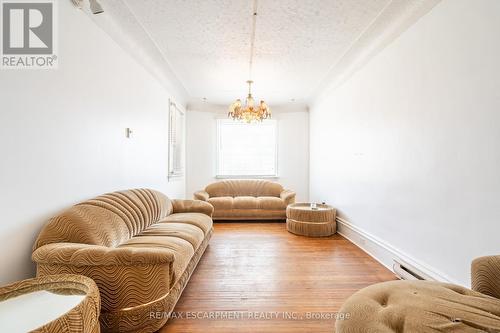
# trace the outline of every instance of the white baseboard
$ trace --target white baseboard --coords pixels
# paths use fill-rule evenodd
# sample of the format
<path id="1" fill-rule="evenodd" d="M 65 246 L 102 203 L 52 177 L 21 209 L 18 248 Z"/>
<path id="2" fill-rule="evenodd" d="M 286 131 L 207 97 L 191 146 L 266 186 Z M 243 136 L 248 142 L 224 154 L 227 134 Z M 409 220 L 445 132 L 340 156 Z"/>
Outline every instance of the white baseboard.
<path id="1" fill-rule="evenodd" d="M 424 273 L 432 279 L 437 281 L 457 284 L 457 283 L 444 274 L 433 268 L 424 264 L 390 245 L 386 242 L 360 229 L 344 219 L 336 217 L 338 233 L 359 247 L 364 251 L 391 271 L 393 271 L 393 261 L 397 258 L 402 260 Z"/>

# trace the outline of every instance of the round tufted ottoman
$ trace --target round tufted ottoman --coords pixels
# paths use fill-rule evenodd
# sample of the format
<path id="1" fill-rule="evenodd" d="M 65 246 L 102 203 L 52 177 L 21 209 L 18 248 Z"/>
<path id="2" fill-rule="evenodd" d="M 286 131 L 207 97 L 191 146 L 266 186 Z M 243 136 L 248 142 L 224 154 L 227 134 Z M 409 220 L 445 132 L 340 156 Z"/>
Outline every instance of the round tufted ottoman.
<path id="1" fill-rule="evenodd" d="M 500 300 L 456 285 L 425 281 L 391 281 L 370 286 L 359 291 L 350 297 L 341 308 L 340 313 L 348 314 L 347 319 L 336 321 L 336 333 L 383 333 L 396 332 L 400 333 L 473 332 L 500 332 Z"/>

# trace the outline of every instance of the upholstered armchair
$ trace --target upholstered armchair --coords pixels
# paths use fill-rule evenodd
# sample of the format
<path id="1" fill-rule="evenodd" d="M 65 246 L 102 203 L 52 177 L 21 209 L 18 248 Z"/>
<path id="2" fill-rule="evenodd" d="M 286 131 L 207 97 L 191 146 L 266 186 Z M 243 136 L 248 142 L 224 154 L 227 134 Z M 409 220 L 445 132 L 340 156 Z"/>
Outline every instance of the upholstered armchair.
<path id="1" fill-rule="evenodd" d="M 443 332 L 500 332 L 500 255 L 476 258 L 471 264 L 471 281 L 472 289 L 457 285 L 432 281 L 393 281 L 375 284 L 358 291 L 344 303 L 339 313 L 348 317 L 336 321 L 336 332 L 341 333 L 388 333 L 392 332 L 405 333 L 420 332 L 424 333 Z"/>
<path id="2" fill-rule="evenodd" d="M 473 290 L 500 300 L 500 254 L 495 256 L 486 256 L 477 258 L 472 262 L 471 269 L 471 286 Z"/>

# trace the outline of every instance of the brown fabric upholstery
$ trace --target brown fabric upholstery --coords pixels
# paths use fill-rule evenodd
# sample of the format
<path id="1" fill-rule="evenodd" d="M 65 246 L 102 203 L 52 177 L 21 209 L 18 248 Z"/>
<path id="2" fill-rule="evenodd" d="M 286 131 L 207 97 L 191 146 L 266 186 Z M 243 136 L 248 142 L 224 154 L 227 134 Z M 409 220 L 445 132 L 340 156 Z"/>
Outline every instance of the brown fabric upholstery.
<path id="1" fill-rule="evenodd" d="M 230 210 L 233 208 L 233 204 L 234 200 L 233 197 L 229 197 L 223 196 L 225 197 L 219 197 L 209 198 L 208 201 L 214 208 L 214 213 L 215 213 L 219 210 Z"/>
<path id="2" fill-rule="evenodd" d="M 267 220 L 286 219 L 285 212 L 287 206 L 295 201 L 295 192 L 288 190 L 284 190 L 280 184 L 273 182 L 262 180 L 225 180 L 208 185 L 205 190 L 194 193 L 195 199 L 206 201 L 214 207 L 213 215 L 213 219 L 222 220 Z"/>
<path id="3" fill-rule="evenodd" d="M 281 198 L 265 196 L 261 196 L 261 197 L 256 198 L 257 204 L 257 209 L 268 210 L 286 210 L 287 205 L 285 201 Z"/>
<path id="4" fill-rule="evenodd" d="M 235 209 L 257 209 L 259 208 L 257 199 L 256 197 L 244 196 L 238 196 L 240 197 L 235 197 L 232 201 L 232 208 Z"/>
<path id="5" fill-rule="evenodd" d="M 280 197 L 285 203 L 285 206 L 287 206 L 290 204 L 296 203 L 295 202 L 295 192 L 294 192 L 290 190 L 283 190 L 285 191 L 281 192 Z"/>
<path id="6" fill-rule="evenodd" d="M 206 202 L 198 200 L 179 200 L 177 199 L 172 201 L 173 207 L 173 213 L 184 213 L 188 212 L 193 213 L 202 213 L 210 217 L 212 216 L 214 209 L 212 205 Z"/>
<path id="7" fill-rule="evenodd" d="M 203 190 L 204 191 L 198 191 L 194 193 L 194 199 L 198 200 L 207 201 L 208 201 L 209 197 L 210 197 L 208 193 L 207 192 Z"/>
<path id="8" fill-rule="evenodd" d="M 107 329 L 112 328 L 112 332 L 153 332 L 165 324 L 184 288 L 187 284 L 195 268 L 208 245 L 213 229 L 211 229 L 201 245 L 195 253 L 192 258 L 183 274 L 175 285 L 170 290 L 168 294 L 154 302 L 146 303 L 136 307 L 123 309 L 113 312 L 101 313 L 100 319 Z M 151 320 L 151 314 L 157 313 L 160 312 L 160 318 Z M 153 282 L 157 279 L 153 276 L 152 278 Z"/>
<path id="9" fill-rule="evenodd" d="M 75 205 L 51 220 L 42 230 L 34 246 L 33 260 L 37 263 L 37 275 L 41 276 L 55 274 L 78 274 L 91 277 L 99 287 L 102 307 L 101 322 L 104 331 L 115 332 L 153 332 L 165 324 L 167 317 L 156 319 L 149 316 L 151 310 L 170 313 L 205 249 L 212 233 L 212 206 L 206 202 L 187 200 L 170 200 L 162 194 L 152 190 L 140 189 L 112 193 Z"/>
<path id="10" fill-rule="evenodd" d="M 99 288 L 101 299 L 101 313 L 115 312 L 121 309 L 138 306 L 150 302 L 154 302 L 167 294 L 170 288 L 170 282 L 173 276 L 173 260 L 168 259 L 175 259 L 173 253 L 163 260 L 159 251 L 166 251 L 161 249 L 145 249 L 156 253 L 157 262 L 148 262 L 151 260 L 137 262 L 134 255 L 130 255 L 133 259 L 126 259 L 120 256 L 120 261 L 116 261 L 114 256 L 109 262 L 106 257 L 102 259 L 92 260 L 92 256 L 87 257 L 73 261 L 67 259 L 69 250 L 61 242 L 40 247 L 33 255 L 33 259 L 37 264 L 37 276 L 41 276 L 57 274 L 75 274 L 88 276 L 94 280 Z M 143 255 L 144 249 L 127 248 L 129 249 L 117 249 L 122 253 L 126 251 L 132 254 L 137 253 L 144 258 L 149 256 Z M 39 260 L 40 256 L 45 260 Z M 56 248 L 60 246 L 60 251 Z"/>
<path id="11" fill-rule="evenodd" d="M 225 180 L 219 182 L 213 183 L 207 186 L 205 190 L 209 195 L 211 197 L 232 196 L 230 197 L 245 196 L 251 196 L 255 197 L 262 196 L 270 196 L 279 197 L 284 188 L 278 183 L 262 180 Z"/>
<path id="12" fill-rule="evenodd" d="M 500 299 L 500 255 L 495 256 L 488 256 L 477 258 L 472 262 L 471 270 L 472 276 L 471 282 L 472 286 L 472 289 L 481 293 Z"/>
<path id="13" fill-rule="evenodd" d="M 317 204 L 317 209 L 311 209 L 309 203 L 295 203 L 287 206 L 286 211 L 287 218 L 286 222 L 288 231 L 295 234 L 311 237 L 323 237 L 330 236 L 336 233 L 336 209 L 326 204 Z"/>
<path id="14" fill-rule="evenodd" d="M 189 224 L 193 225 L 199 228 L 203 231 L 205 235 L 209 235 L 208 234 L 212 228 L 213 223 L 212 219 L 205 214 L 199 213 L 177 213 L 168 216 L 160 222 L 161 224 L 166 223 L 170 223 L 172 222 Z"/>
<path id="15" fill-rule="evenodd" d="M 181 238 L 189 242 L 192 246 L 194 250 L 197 250 L 203 241 L 205 237 L 203 230 L 196 226 L 191 224 L 181 223 L 175 223 L 172 222 L 168 223 L 158 223 L 153 225 L 149 227 L 137 236 L 172 236 L 176 237 Z"/>
<path id="16" fill-rule="evenodd" d="M 79 243 L 112 247 L 117 245 L 142 231 L 148 226 L 171 214 L 173 208 L 170 200 L 160 192 L 142 189 L 137 189 L 112 193 L 101 196 L 76 205 L 55 217 L 43 228 L 36 241 L 34 249 L 46 244 L 57 242 Z"/>
<path id="17" fill-rule="evenodd" d="M 120 245 L 121 248 L 164 248 L 174 253 L 175 260 L 172 263 L 169 278 L 171 287 L 175 284 L 187 266 L 194 253 L 194 248 L 189 242 L 179 237 L 171 236 L 137 236 Z"/>
<path id="18" fill-rule="evenodd" d="M 358 291 L 345 302 L 339 312 L 347 318 L 336 321 L 336 333 L 363 333 L 367 332 L 378 333 L 392 332 L 405 333 L 419 332 L 423 333 L 446 332 L 500 332 L 500 299 L 489 296 L 486 293 L 493 293 L 500 280 L 498 272 L 498 256 L 478 258 L 472 263 L 472 272 L 473 288 L 477 290 L 483 290 L 485 294 L 456 285 L 427 281 L 394 281 L 376 284 Z"/>
<path id="19" fill-rule="evenodd" d="M 284 210 L 272 210 L 250 209 L 232 209 L 230 210 L 225 210 L 215 211 L 213 218 L 215 220 L 228 220 L 238 221 L 243 220 L 254 221 L 263 220 L 261 221 L 274 220 L 285 220 L 286 216 Z"/>
<path id="20" fill-rule="evenodd" d="M 136 249 L 124 248 L 112 248 L 101 246 L 73 243 L 54 243 L 43 246 L 33 253 L 32 258 L 37 264 L 65 264 L 78 267 L 83 266 L 109 266 L 116 265 L 125 266 L 148 265 L 167 264 L 175 260 L 175 252 L 159 248 L 140 248 Z"/>

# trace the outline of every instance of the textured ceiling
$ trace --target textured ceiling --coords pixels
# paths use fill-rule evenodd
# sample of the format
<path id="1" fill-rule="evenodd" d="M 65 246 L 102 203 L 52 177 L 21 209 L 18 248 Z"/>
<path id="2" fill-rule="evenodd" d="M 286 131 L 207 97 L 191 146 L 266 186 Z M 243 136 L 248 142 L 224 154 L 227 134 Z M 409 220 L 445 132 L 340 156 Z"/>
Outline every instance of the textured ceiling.
<path id="1" fill-rule="evenodd" d="M 328 94 L 371 58 L 442 0 L 259 0 L 253 77 L 255 98 L 264 99 L 276 110 L 277 105 L 288 109 L 312 105 Z M 235 99 L 245 97 L 250 47 L 252 0 L 100 0 L 105 10 L 104 14 L 92 15 L 85 5 L 85 12 L 126 51 L 134 57 L 171 92 L 176 96 L 178 102 L 192 106 L 226 105 Z M 208 103 L 202 102 L 205 96 Z"/>
<path id="2" fill-rule="evenodd" d="M 305 103 L 323 83 L 332 68 L 352 46 L 383 10 L 391 0 L 259 0 L 253 78 L 255 82 L 254 91 L 255 98 L 264 98 L 271 104 L 282 104 L 294 99 Z M 252 6 L 252 0 L 123 0 L 138 21 L 161 52 L 188 93 L 191 100 L 196 101 L 206 97 L 210 103 L 226 103 L 245 95 L 249 56 Z"/>

